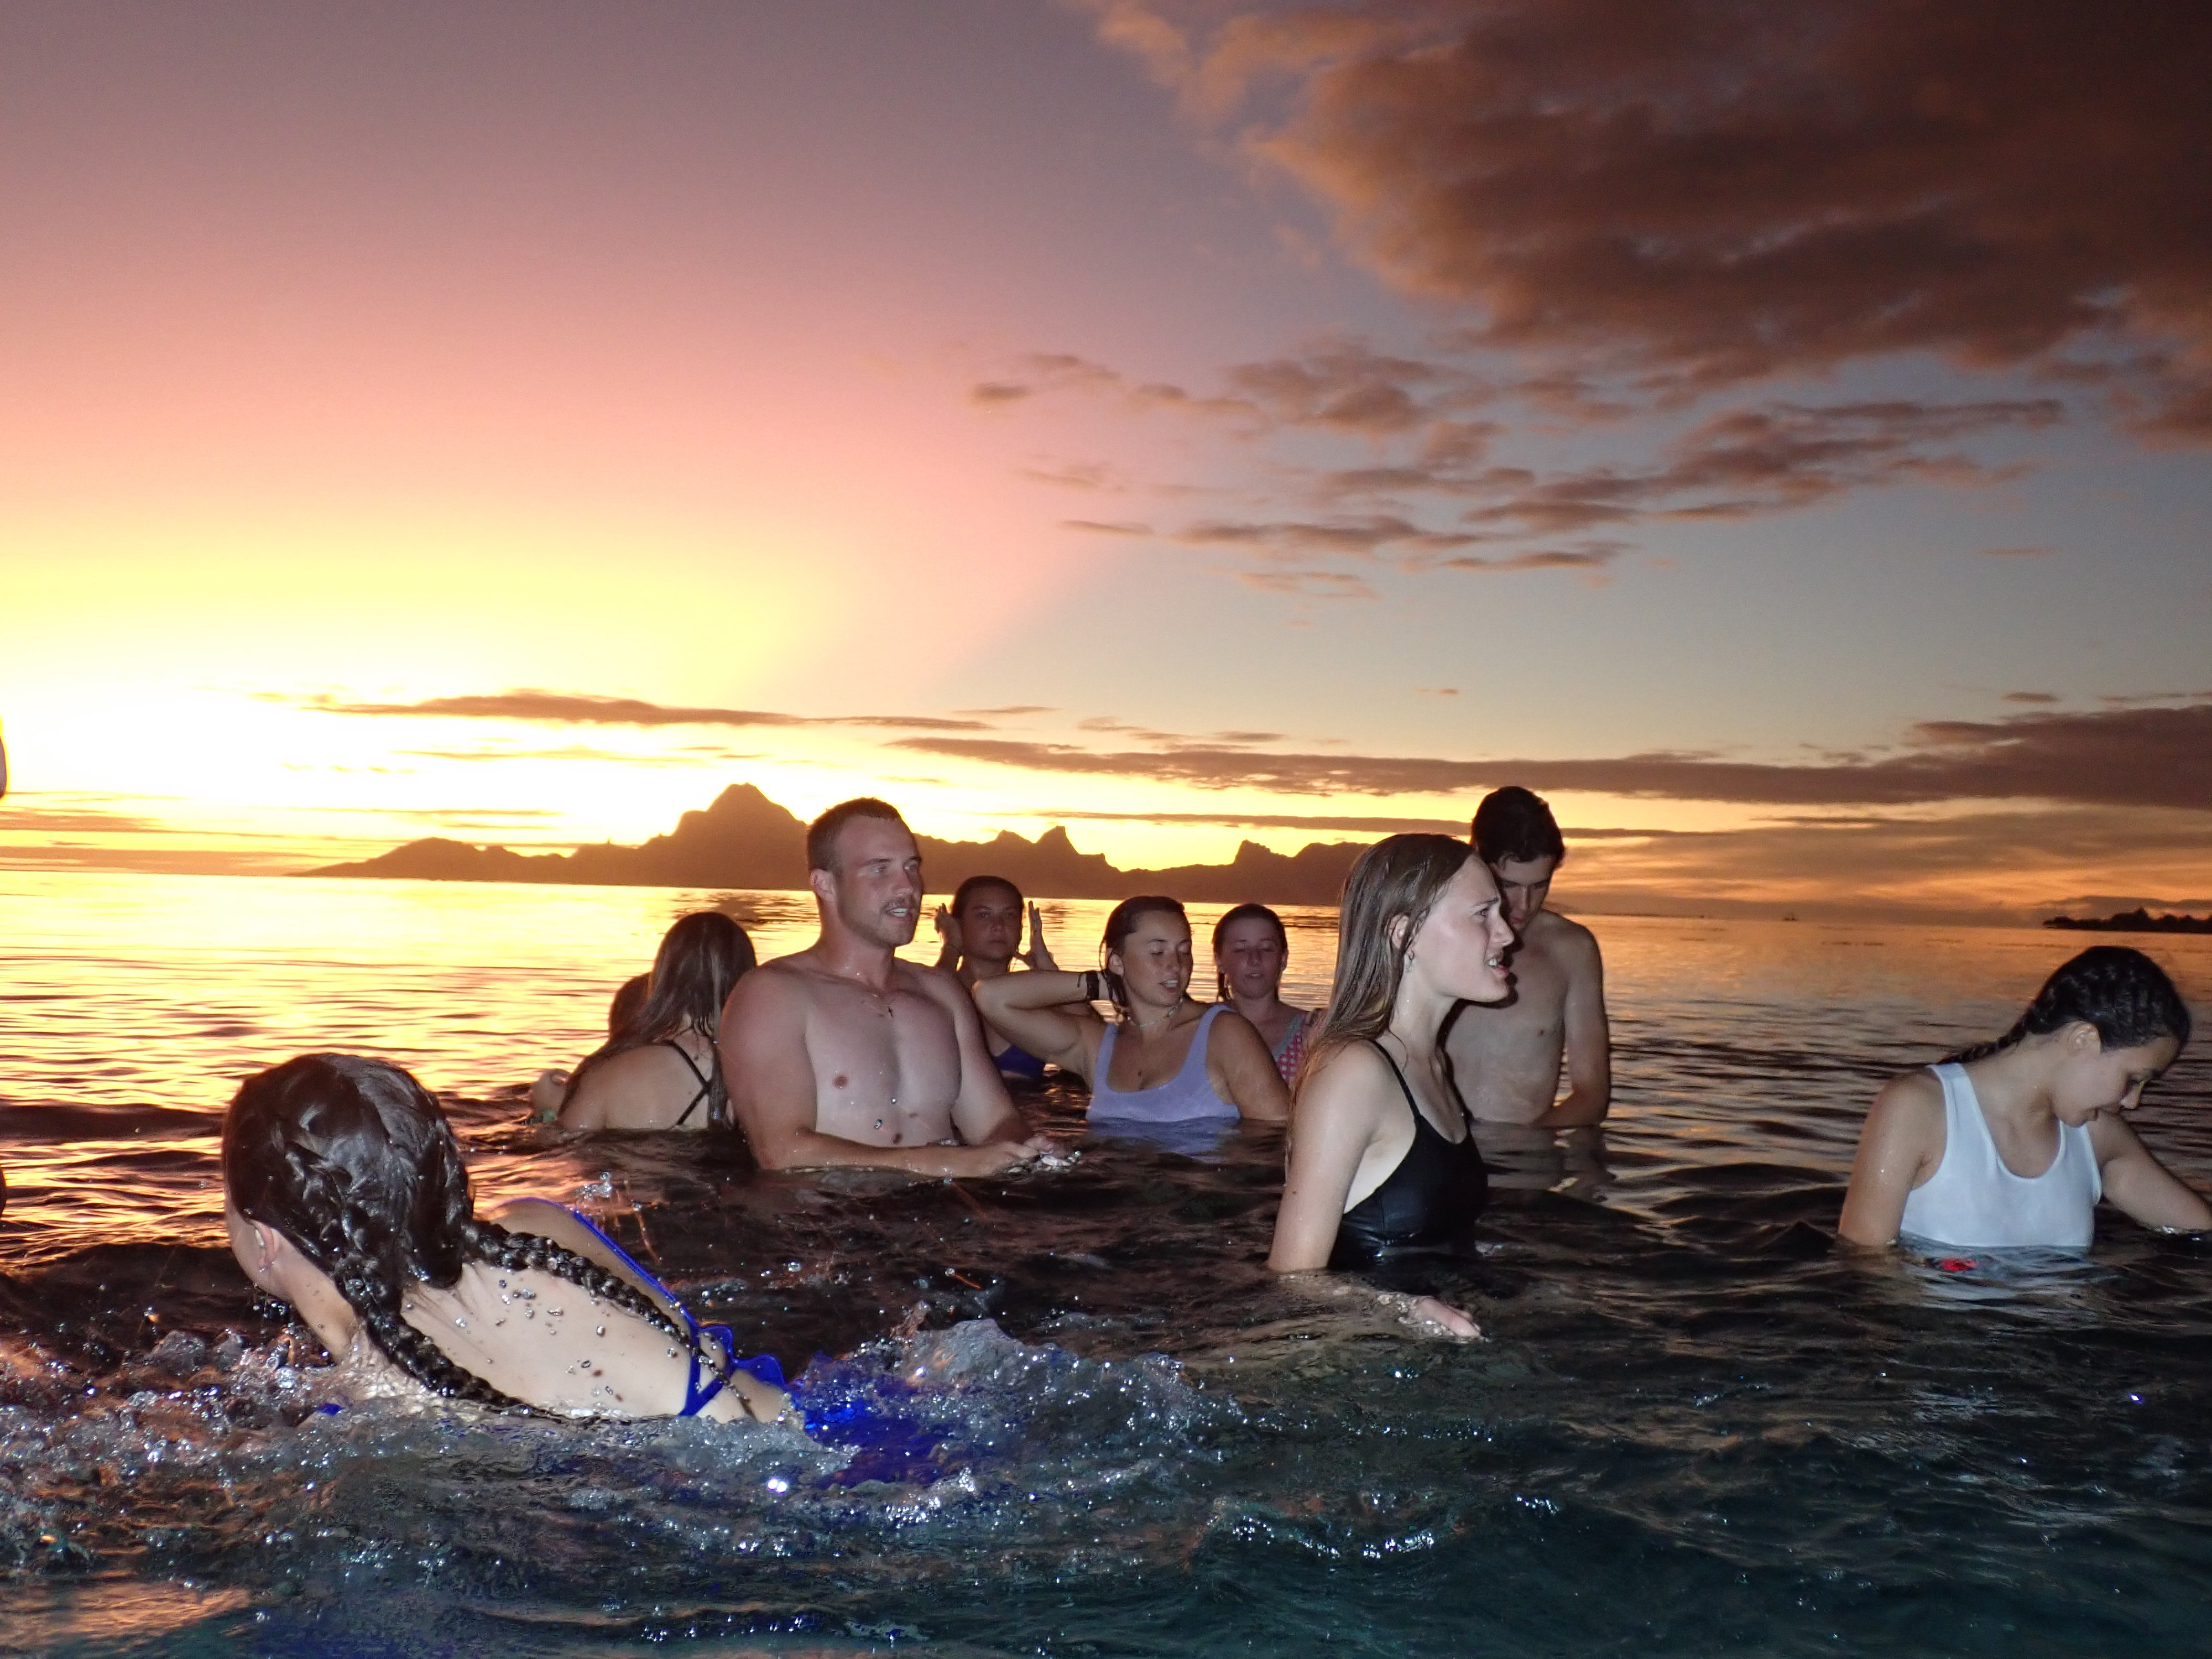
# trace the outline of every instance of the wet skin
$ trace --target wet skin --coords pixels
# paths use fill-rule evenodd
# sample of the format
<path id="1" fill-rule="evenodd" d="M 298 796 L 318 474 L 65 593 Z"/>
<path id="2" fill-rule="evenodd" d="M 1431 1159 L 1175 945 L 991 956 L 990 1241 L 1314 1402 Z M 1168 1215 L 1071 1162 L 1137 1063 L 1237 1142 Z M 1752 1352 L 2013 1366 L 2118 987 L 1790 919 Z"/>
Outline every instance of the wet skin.
<path id="1" fill-rule="evenodd" d="M 1170 1080 L 1188 1060 L 1206 1006 L 1188 998 L 1194 957 L 1188 922 L 1178 915 L 1157 911 L 1142 915 L 1106 961 L 1107 970 L 1121 978 L 1129 1016 L 1118 1025 L 1106 1081 L 1115 1090 L 1135 1093 Z M 978 982 L 975 997 L 996 1030 L 1005 1030 L 1026 1049 L 1096 1085 L 1106 1024 L 1082 998 L 1079 975 L 1035 970 Z M 1276 1122 L 1287 1119 L 1291 1102 L 1267 1048 L 1255 1030 L 1234 1010 L 1225 1010 L 1214 1019 L 1202 1059 L 1214 1094 L 1248 1120 Z"/>
<path id="2" fill-rule="evenodd" d="M 1557 860 L 1548 858 L 1502 860 L 1492 870 L 1516 944 L 1511 958 L 1516 994 L 1504 1004 L 1462 1006 L 1449 1027 L 1446 1046 L 1460 1089 L 1470 1112 L 1479 1120 L 1556 1128 L 1599 1123 L 1610 1105 L 1609 1033 L 1603 1000 L 1602 963 L 1595 939 L 1588 929 L 1544 908 Z M 1570 1078 L 1570 1093 L 1560 1100 L 1558 1089 L 1564 1069 Z"/>
<path id="3" fill-rule="evenodd" d="M 1246 917 L 1224 930 L 1215 959 L 1235 1006 L 1256 1029 L 1272 1052 L 1280 1048 L 1306 1011 L 1282 1002 L 1279 992 L 1288 957 L 1273 926 L 1261 917 Z"/>
<path id="4" fill-rule="evenodd" d="M 811 873 L 823 920 L 823 938 L 806 951 L 764 964 L 741 980 L 723 1012 L 720 1049 L 733 1110 L 765 1168 L 866 1165 L 939 1176 L 992 1174 L 1042 1151 L 1012 1106 L 986 1047 L 981 1023 L 967 993 L 952 974 L 899 960 L 892 952 L 912 939 L 921 911 L 921 863 L 910 832 L 895 821 L 862 817 L 848 822 L 839 836 L 836 868 Z"/>
<path id="5" fill-rule="evenodd" d="M 1967 1064 L 1965 1067 L 2001 1163 L 2014 1175 L 2030 1180 L 2048 1172 L 2060 1153 L 2060 1125 L 2087 1127 L 2106 1200 L 2148 1227 L 2191 1231 L 2212 1230 L 2212 1206 L 2164 1168 L 2125 1121 L 2148 1086 L 2177 1056 L 2180 1044 L 2170 1036 L 2132 1047 L 2105 1048 L 2093 1025 L 2078 1022 Z M 1930 1180 L 1942 1163 L 1948 1139 L 1942 1082 L 1924 1068 L 1893 1079 L 1879 1092 L 1864 1124 L 1838 1231 L 1848 1242 L 1879 1247 L 1896 1241 L 1908 1193 Z"/>

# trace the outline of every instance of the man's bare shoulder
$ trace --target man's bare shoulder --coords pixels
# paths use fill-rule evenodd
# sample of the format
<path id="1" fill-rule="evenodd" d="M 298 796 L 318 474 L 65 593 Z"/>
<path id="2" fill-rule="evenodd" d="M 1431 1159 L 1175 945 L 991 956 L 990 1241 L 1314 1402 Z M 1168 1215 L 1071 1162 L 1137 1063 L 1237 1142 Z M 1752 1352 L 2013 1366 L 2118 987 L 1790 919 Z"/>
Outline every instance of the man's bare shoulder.
<path id="1" fill-rule="evenodd" d="M 799 1009 L 811 1003 L 824 980 L 819 969 L 800 955 L 779 958 L 763 963 L 740 976 L 727 1001 L 725 1017 L 743 1016 L 770 1018 Z"/>
<path id="2" fill-rule="evenodd" d="M 1597 937 L 1589 928 L 1567 916 L 1548 908 L 1540 911 L 1531 921 L 1524 943 L 1534 945 L 1556 960 L 1570 965 L 1601 960 Z"/>
<path id="3" fill-rule="evenodd" d="M 895 957 L 891 975 L 892 989 L 925 997 L 949 1008 L 970 995 L 956 974 L 950 970 Z"/>

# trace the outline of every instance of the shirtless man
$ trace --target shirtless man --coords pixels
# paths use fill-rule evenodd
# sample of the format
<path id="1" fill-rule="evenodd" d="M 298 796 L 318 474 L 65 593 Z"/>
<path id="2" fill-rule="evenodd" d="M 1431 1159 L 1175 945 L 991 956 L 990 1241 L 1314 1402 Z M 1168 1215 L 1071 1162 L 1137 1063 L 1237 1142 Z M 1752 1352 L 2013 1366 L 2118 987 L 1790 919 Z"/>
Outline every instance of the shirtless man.
<path id="1" fill-rule="evenodd" d="M 810 880 L 820 912 L 821 938 L 808 950 L 765 963 L 738 981 L 720 1016 L 719 1048 L 732 1109 L 763 1168 L 856 1166 L 902 1170 L 929 1176 L 988 1176 L 1033 1158 L 1048 1147 L 1014 1110 L 989 1054 L 970 996 L 952 975 L 899 960 L 893 952 L 913 939 L 921 908 L 921 858 L 914 838 L 895 808 L 866 798 L 830 808 L 808 830 Z"/>
<path id="2" fill-rule="evenodd" d="M 1545 908 L 1552 877 L 1565 854 L 1565 842 L 1547 804 L 1527 789 L 1507 786 L 1484 798 L 1473 821 L 1474 842 L 1496 879 L 1517 945 L 1510 959 L 1516 994 L 1503 1004 L 1462 1004 L 1447 1025 L 1446 1048 L 1461 1094 L 1474 1118 L 1552 1130 L 1601 1123 L 1611 1103 L 1610 1047 L 1599 947 L 1589 930 Z M 1571 1088 L 1564 1098 L 1557 1097 L 1563 1061 Z"/>

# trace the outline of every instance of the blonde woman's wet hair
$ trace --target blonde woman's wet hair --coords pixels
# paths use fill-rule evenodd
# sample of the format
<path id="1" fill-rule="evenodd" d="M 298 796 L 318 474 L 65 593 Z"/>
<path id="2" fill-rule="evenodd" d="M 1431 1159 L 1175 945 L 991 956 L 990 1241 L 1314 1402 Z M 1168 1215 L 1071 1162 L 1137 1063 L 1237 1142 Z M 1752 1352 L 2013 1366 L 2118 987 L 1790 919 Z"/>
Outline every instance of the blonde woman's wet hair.
<path id="1" fill-rule="evenodd" d="M 1340 910 L 1340 935 L 1334 980 L 1328 1009 L 1298 1075 L 1301 1083 L 1324 1056 L 1346 1045 L 1379 1037 L 1388 1028 L 1415 936 L 1451 881 L 1475 854 L 1472 846 L 1443 835 L 1404 834 L 1385 838 L 1363 854 L 1346 880 Z"/>

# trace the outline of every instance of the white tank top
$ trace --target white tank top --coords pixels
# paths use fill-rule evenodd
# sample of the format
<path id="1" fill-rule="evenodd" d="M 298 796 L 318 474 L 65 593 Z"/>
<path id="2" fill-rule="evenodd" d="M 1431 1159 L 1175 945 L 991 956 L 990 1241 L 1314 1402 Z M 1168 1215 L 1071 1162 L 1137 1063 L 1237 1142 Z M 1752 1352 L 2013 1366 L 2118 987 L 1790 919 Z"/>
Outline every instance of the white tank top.
<path id="1" fill-rule="evenodd" d="M 1946 1137 L 1943 1155 L 1936 1173 L 1906 1196 L 1901 1232 L 1942 1243 L 1976 1248 L 2037 1247 L 2082 1249 L 2092 1242 L 2094 1209 L 2101 1194 L 2101 1175 L 2086 1126 L 2059 1125 L 2059 1152 L 2047 1171 L 2031 1179 L 2014 1174 L 2002 1162 L 1969 1078 L 1960 1065 L 1947 1063 L 1930 1067 L 1944 1091 Z"/>

